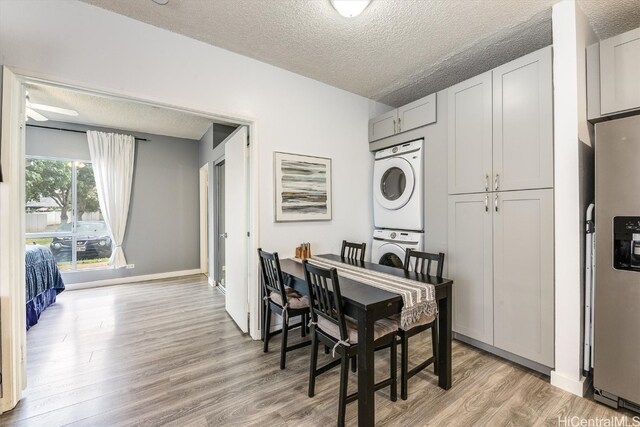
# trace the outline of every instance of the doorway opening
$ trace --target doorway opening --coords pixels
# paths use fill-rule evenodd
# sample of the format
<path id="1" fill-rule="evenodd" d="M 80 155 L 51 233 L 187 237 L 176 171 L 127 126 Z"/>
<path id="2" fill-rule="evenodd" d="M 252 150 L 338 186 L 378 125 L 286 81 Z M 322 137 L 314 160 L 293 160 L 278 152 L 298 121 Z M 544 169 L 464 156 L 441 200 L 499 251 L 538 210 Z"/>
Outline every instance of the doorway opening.
<path id="1" fill-rule="evenodd" d="M 137 99 L 126 98 L 72 85 L 67 85 L 26 75 L 17 75 L 5 66 L 3 70 L 2 141 L 2 172 L 4 181 L 0 186 L 0 215 L 4 219 L 0 224 L 1 241 L 0 280 L 1 294 L 9 297 L 2 299 L 0 311 L 1 318 L 2 352 L 2 371 L 3 375 L 1 411 L 10 410 L 18 403 L 26 386 L 26 367 L 29 351 L 26 338 L 25 315 L 26 294 L 25 289 L 26 186 L 25 147 L 25 88 L 29 85 L 44 85 L 114 101 L 137 103 L 149 108 L 200 115 L 217 123 L 222 122 L 236 125 L 243 133 L 234 132 L 251 158 L 256 156 L 254 144 L 247 144 L 254 125 L 252 120 L 192 111 L 181 107 L 175 107 Z M 244 179 L 239 181 L 239 190 L 245 209 L 241 222 L 243 232 L 230 235 L 225 244 L 225 256 L 234 253 L 233 259 L 242 259 L 233 275 L 225 268 L 223 281 L 228 295 L 233 288 L 234 298 L 228 299 L 227 310 L 243 332 L 248 330 L 247 320 L 249 309 L 256 315 L 250 315 L 252 336 L 257 339 L 259 335 L 258 294 L 257 267 L 254 258 L 247 255 L 254 252 L 258 245 L 257 216 L 253 209 L 257 210 L 257 202 L 248 203 L 256 196 L 257 175 L 245 173 L 254 162 L 249 163 L 248 158 L 240 166 Z M 61 236 L 48 236 L 53 244 L 54 237 L 69 238 L 69 265 L 78 269 L 82 249 L 77 246 L 84 235 L 79 234 L 78 205 L 81 201 L 76 199 L 72 221 L 67 214 L 67 223 L 71 223 L 70 230 L 53 230 Z M 92 163 L 86 159 L 75 158 L 64 158 L 72 173 L 71 185 L 79 186 L 79 173 Z M 210 264 L 212 256 L 203 263 L 198 254 L 199 241 L 195 237 L 194 266 L 211 274 Z M 193 173 L 194 211 L 198 211 L 198 184 L 200 165 L 194 165 Z M 101 281 L 100 285 L 127 283 L 137 281 L 126 274 L 116 279 Z M 213 199 L 209 198 L 204 207 L 210 212 L 205 215 L 205 229 L 212 229 L 213 221 L 206 219 L 211 217 L 211 206 Z M 211 247 L 215 240 L 209 235 L 204 245 Z M 228 185 L 235 180 L 224 179 L 228 195 Z M 207 181 L 209 188 L 213 173 L 208 173 Z M 155 240 L 140 243 L 153 245 Z M 194 216 L 197 235 L 198 222 Z M 151 147 L 154 141 L 144 143 Z M 51 234 L 46 227 L 43 232 Z M 236 241 L 230 247 L 230 241 Z"/>

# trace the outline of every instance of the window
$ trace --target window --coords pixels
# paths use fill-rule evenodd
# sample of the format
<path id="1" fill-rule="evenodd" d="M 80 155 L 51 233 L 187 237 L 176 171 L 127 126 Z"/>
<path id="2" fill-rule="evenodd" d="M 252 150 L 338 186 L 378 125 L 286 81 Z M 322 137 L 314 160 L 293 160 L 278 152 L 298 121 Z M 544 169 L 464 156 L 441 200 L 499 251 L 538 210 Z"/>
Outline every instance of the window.
<path id="1" fill-rule="evenodd" d="M 26 157 L 26 244 L 39 244 L 50 248 L 61 270 L 69 271 L 86 269 L 105 268 L 112 251 L 111 239 L 100 210 L 92 165 L 88 162 L 76 160 Z"/>

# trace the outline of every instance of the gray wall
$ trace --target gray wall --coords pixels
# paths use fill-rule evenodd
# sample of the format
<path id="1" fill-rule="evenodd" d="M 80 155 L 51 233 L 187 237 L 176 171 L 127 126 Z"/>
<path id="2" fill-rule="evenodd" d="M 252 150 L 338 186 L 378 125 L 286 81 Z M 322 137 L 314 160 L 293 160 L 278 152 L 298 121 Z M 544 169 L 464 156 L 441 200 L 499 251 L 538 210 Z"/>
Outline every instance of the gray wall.
<path id="1" fill-rule="evenodd" d="M 47 122 L 48 126 L 82 130 L 88 129 L 129 134 L 151 140 L 147 142 L 137 141 L 131 201 L 126 234 L 123 245 L 128 264 L 136 264 L 134 269 L 103 270 L 63 273 L 65 284 L 177 271 L 199 269 L 199 229 L 198 172 L 199 160 L 198 141 L 171 137 L 61 123 Z M 82 160 L 90 160 L 86 135 L 77 133 L 26 127 L 26 155 L 69 158 L 76 157 Z"/>
<path id="2" fill-rule="evenodd" d="M 232 133 L 237 128 L 235 127 L 217 124 L 213 124 L 211 126 L 199 141 L 199 165 L 202 166 L 206 163 L 215 161 L 218 158 L 214 158 L 214 149 Z"/>

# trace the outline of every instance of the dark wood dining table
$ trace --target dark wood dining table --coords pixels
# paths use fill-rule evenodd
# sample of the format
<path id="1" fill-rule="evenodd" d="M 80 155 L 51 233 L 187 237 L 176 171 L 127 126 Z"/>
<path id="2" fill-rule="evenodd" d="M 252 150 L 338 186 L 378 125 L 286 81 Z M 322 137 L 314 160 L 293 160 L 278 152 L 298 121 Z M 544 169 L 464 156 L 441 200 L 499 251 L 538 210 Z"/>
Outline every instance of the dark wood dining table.
<path id="1" fill-rule="evenodd" d="M 373 328 L 375 321 L 401 312 L 403 302 L 400 295 L 340 276 L 340 286 L 346 314 L 357 320 L 358 326 L 358 426 L 373 426 L 375 422 L 374 383 L 374 339 Z M 453 280 L 406 271 L 402 269 L 366 262 L 347 260 L 337 255 L 325 254 L 318 257 L 359 266 L 366 269 L 434 285 L 438 307 L 438 359 L 437 367 L 438 385 L 447 391 L 451 386 L 452 294 Z M 303 266 L 299 260 L 283 259 L 280 263 L 286 284 L 301 293 L 308 294 L 308 287 L 306 283 Z"/>

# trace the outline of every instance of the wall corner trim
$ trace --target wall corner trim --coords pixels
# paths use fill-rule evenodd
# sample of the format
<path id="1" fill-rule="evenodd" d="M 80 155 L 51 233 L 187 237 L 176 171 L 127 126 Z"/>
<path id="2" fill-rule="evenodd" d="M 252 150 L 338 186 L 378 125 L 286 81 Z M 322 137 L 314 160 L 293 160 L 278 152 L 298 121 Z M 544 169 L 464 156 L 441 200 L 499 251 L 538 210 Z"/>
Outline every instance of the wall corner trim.
<path id="1" fill-rule="evenodd" d="M 551 371 L 550 381 L 551 385 L 571 393 L 580 397 L 584 397 L 591 383 L 591 377 L 586 377 L 580 376 L 579 380 L 572 379 L 565 376 L 561 374 L 554 370 L 555 371 Z"/>
<path id="2" fill-rule="evenodd" d="M 193 269 L 191 270 L 186 270 L 153 274 L 133 276 L 120 278 L 101 280 L 69 284 L 65 285 L 66 290 L 70 291 L 75 290 L 95 288 L 100 287 L 142 282 L 146 281 L 180 277 L 184 276 L 197 275 L 201 274 L 201 269 Z"/>

